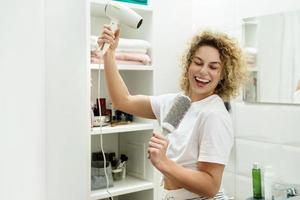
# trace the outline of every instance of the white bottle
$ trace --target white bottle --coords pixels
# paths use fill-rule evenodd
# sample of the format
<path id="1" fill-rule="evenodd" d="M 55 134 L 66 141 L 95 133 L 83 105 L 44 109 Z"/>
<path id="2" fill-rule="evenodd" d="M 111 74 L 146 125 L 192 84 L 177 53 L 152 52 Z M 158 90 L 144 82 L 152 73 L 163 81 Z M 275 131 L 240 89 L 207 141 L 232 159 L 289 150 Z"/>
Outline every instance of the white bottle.
<path id="1" fill-rule="evenodd" d="M 263 178 L 264 180 L 264 196 L 265 200 L 272 200 L 272 185 L 274 182 L 274 175 L 275 175 L 273 171 L 272 166 L 268 165 L 269 166 L 265 166 Z"/>

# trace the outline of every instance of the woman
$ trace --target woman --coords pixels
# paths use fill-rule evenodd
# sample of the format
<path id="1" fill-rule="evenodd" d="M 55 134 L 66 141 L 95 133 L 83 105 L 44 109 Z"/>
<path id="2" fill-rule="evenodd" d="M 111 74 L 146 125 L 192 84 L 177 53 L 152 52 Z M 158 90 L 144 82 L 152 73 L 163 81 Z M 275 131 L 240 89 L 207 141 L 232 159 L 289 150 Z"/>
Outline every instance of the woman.
<path id="1" fill-rule="evenodd" d="M 237 44 L 234 41 L 224 34 L 206 31 L 194 37 L 182 60 L 183 71 L 181 79 L 181 88 L 185 94 L 192 100 L 192 104 L 177 129 L 166 137 L 159 133 L 154 133 L 149 142 L 148 152 L 151 163 L 164 175 L 164 199 L 225 199 L 224 194 L 220 191 L 220 187 L 224 168 L 227 162 L 233 143 L 233 131 L 230 117 L 224 105 L 224 100 L 230 100 L 230 98 L 236 95 L 244 78 L 245 69 L 241 51 Z M 108 90 L 114 107 L 125 112 L 142 117 L 161 120 L 165 116 L 172 105 L 173 101 L 177 94 L 169 94 L 158 96 L 130 95 L 127 88 L 120 75 L 117 69 L 114 57 L 116 48 L 118 44 L 120 29 L 113 33 L 108 26 L 104 26 L 103 32 L 98 41 L 99 47 L 105 42 L 110 44 L 110 48 L 104 56 L 104 66 Z"/>

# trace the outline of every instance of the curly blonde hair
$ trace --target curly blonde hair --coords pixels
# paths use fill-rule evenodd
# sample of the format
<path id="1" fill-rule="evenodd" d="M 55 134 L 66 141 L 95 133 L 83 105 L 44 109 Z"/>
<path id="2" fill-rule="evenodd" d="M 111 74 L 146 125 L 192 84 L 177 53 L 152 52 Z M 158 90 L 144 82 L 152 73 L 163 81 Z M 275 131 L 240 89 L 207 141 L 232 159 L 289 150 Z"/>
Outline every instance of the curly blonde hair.
<path id="1" fill-rule="evenodd" d="M 223 66 L 221 78 L 222 77 L 224 78 L 220 81 L 215 90 L 215 94 L 218 94 L 224 101 L 228 101 L 232 98 L 238 95 L 239 89 L 246 80 L 247 78 L 244 56 L 241 49 L 236 41 L 223 33 L 206 30 L 193 37 L 187 49 L 183 55 L 181 60 L 182 74 L 180 80 L 180 86 L 183 91 L 188 94 L 190 87 L 188 76 L 188 70 L 193 58 L 196 51 L 202 46 L 210 46 L 216 48 L 220 54 L 221 64 Z"/>

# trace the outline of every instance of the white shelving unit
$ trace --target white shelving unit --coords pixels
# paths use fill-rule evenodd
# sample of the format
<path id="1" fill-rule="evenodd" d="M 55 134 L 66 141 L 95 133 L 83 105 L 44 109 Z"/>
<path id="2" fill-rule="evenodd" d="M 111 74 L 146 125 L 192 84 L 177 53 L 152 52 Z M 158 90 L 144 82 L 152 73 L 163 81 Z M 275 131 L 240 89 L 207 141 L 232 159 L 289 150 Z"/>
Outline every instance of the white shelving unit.
<path id="1" fill-rule="evenodd" d="M 109 126 L 106 126 L 102 127 L 102 131 L 101 133 L 104 134 L 120 133 L 127 132 L 139 131 L 148 130 L 153 130 L 153 123 L 141 123 L 133 122 L 133 123 L 122 125 L 118 125 L 113 127 Z M 100 128 L 101 127 L 97 127 L 93 128 L 91 133 L 92 135 L 96 135 L 100 134 Z"/>
<path id="2" fill-rule="evenodd" d="M 154 186 L 153 182 L 147 181 L 133 177 L 129 176 L 128 176 L 124 179 L 126 180 L 116 181 L 114 183 L 114 187 L 110 188 L 109 187 L 109 191 L 113 196 L 117 196 L 145 190 L 153 189 L 155 187 Z M 105 188 L 100 190 L 92 191 L 91 195 L 91 199 L 94 200 L 102 199 L 104 198 L 108 198 L 109 196 Z"/>
<path id="3" fill-rule="evenodd" d="M 115 152 L 118 158 L 122 154 L 128 155 L 127 168 L 127 175 L 125 179 L 120 181 L 114 181 L 114 186 L 108 189 L 112 196 L 119 200 L 135 199 L 154 200 L 155 194 L 154 169 L 147 157 L 147 147 L 154 126 L 152 121 L 134 117 L 133 123 L 111 127 L 112 126 L 103 126 L 101 132 L 99 127 L 94 127 L 90 133 L 91 137 L 91 152 L 99 152 L 101 149 L 100 135 L 102 132 L 103 144 L 103 148 L 105 152 Z M 119 71 L 131 94 L 136 94 L 153 95 L 153 75 L 155 67 L 152 65 L 119 65 L 117 64 Z M 139 30 L 134 30 L 121 24 L 121 38 L 136 39 L 141 39 L 152 42 L 152 8 L 148 6 L 123 3 L 139 13 L 144 18 L 143 23 Z M 102 28 L 103 24 L 109 24 L 109 20 L 104 14 L 104 8 L 107 0 L 91 0 L 90 6 L 91 35 L 99 35 Z M 99 64 L 90 64 L 91 76 L 91 102 L 95 103 L 97 97 L 98 87 L 98 72 Z M 103 71 L 103 65 L 101 65 L 100 84 L 100 94 L 101 98 L 106 98 L 107 106 L 110 101 L 105 84 L 105 77 Z M 90 196 L 90 200 L 106 199 L 110 196 L 106 189 L 92 190 Z M 151 48 L 148 53 L 151 58 L 152 56 Z"/>

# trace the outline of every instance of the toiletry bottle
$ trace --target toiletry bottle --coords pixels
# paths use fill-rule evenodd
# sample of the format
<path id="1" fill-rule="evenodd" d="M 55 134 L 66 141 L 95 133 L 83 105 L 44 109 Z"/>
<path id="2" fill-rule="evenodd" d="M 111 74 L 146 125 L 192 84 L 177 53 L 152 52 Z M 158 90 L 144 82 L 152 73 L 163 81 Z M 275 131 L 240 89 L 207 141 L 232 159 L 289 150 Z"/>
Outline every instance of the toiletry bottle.
<path id="1" fill-rule="evenodd" d="M 252 172 L 252 179 L 253 193 L 253 197 L 256 199 L 260 199 L 262 198 L 261 181 L 261 171 L 259 167 L 258 163 L 254 163 L 253 165 Z"/>
<path id="2" fill-rule="evenodd" d="M 265 166 L 264 173 L 264 192 L 265 200 L 272 200 L 272 185 L 274 182 L 274 173 L 272 169 L 272 166 L 268 165 L 269 166 Z"/>

